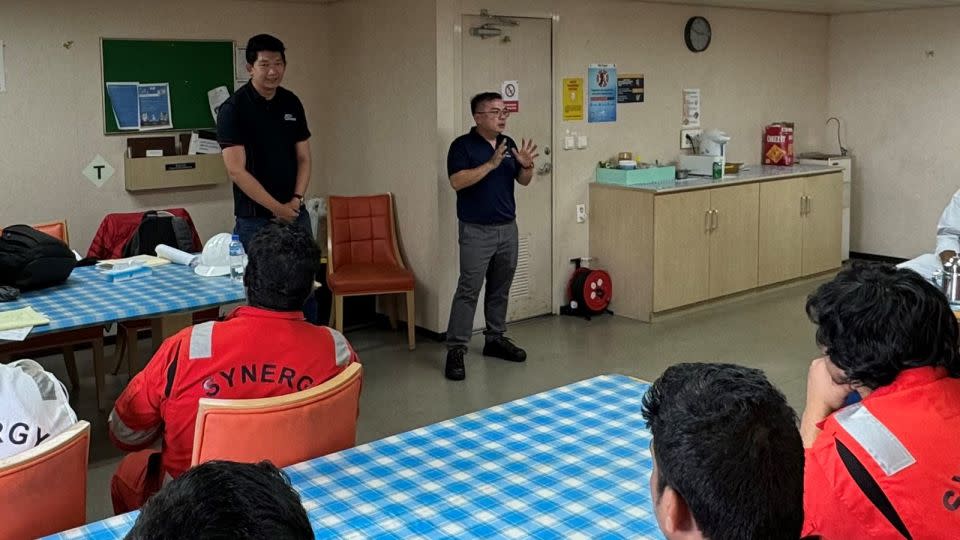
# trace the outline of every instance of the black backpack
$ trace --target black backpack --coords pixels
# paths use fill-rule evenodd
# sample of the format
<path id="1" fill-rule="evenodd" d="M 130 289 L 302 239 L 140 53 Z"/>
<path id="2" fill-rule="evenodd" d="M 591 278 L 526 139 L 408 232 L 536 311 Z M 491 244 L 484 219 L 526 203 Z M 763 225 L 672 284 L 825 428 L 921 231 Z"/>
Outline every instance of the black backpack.
<path id="1" fill-rule="evenodd" d="M 59 284 L 66 281 L 76 264 L 76 257 L 66 244 L 56 238 L 25 225 L 14 225 L 4 229 L 0 238 L 0 285 L 8 285 L 23 290 L 37 289 Z"/>
<path id="2" fill-rule="evenodd" d="M 192 231 L 184 219 L 163 211 L 146 211 L 143 216 L 137 230 L 124 247 L 122 253 L 123 258 L 139 255 L 155 255 L 156 245 L 163 244 L 188 252 L 192 251 Z"/>

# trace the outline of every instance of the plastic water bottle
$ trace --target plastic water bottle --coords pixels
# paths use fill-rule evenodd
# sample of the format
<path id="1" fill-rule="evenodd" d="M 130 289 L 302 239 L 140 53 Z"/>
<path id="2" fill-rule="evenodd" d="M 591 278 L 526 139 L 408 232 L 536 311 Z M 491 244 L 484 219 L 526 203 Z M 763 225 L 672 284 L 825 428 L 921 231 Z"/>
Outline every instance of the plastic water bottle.
<path id="1" fill-rule="evenodd" d="M 245 268 L 246 258 L 242 243 L 241 243 L 238 235 L 234 234 L 229 245 L 230 278 L 234 281 L 242 284 Z"/>

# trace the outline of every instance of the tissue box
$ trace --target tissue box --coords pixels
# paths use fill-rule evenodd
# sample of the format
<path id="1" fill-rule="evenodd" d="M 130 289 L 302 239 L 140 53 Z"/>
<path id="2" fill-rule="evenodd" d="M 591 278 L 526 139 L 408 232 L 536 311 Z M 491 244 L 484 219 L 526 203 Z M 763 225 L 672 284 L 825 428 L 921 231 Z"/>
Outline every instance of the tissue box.
<path id="1" fill-rule="evenodd" d="M 601 183 L 629 186 L 634 185 L 653 184 L 674 181 L 676 172 L 675 166 L 665 166 L 661 167 L 656 167 L 642 168 L 630 170 L 605 168 L 596 168 L 596 182 Z"/>

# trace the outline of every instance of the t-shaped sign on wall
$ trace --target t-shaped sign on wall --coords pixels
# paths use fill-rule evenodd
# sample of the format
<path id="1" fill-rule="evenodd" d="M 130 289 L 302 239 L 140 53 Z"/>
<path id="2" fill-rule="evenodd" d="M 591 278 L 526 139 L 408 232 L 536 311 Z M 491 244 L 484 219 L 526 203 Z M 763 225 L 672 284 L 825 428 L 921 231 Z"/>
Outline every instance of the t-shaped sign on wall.
<path id="1" fill-rule="evenodd" d="M 114 175 L 115 170 L 99 153 L 87 166 L 82 172 L 83 175 L 99 188 Z"/>

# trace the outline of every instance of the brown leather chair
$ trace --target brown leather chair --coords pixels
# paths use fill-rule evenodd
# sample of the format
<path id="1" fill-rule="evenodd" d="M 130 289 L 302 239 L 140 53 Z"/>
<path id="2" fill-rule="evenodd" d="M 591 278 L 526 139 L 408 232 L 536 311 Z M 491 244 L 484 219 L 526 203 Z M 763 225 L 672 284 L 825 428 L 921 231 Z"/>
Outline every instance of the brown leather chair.
<path id="1" fill-rule="evenodd" d="M 0 362 L 6 362 L 27 355 L 59 348 L 63 355 L 72 390 L 76 391 L 79 387 L 79 379 L 73 347 L 79 344 L 90 343 L 92 347 L 98 406 L 103 409 L 104 403 L 102 394 L 105 386 L 104 345 L 102 325 L 59 332 L 54 332 L 33 337 L 21 342 L 0 343 Z M 66 221 L 57 221 L 33 225 L 31 227 L 61 240 L 69 246 L 69 237 Z"/>
<path id="2" fill-rule="evenodd" d="M 415 307 L 414 300 L 415 276 L 405 265 L 399 251 L 395 223 L 393 196 L 389 193 L 380 195 L 347 197 L 329 196 L 327 217 L 328 245 L 327 283 L 333 296 L 332 315 L 335 330 L 343 331 L 343 298 L 347 296 L 394 294 L 405 294 L 406 300 L 408 340 L 409 350 L 415 350 Z"/>

